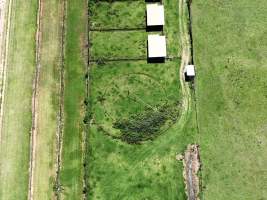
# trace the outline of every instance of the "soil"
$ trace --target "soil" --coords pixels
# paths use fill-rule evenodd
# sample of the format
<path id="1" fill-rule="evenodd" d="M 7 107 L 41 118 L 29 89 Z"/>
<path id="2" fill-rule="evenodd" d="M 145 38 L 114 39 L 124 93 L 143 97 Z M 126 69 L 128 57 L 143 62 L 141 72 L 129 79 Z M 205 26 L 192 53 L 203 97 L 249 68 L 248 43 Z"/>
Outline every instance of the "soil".
<path id="1" fill-rule="evenodd" d="M 185 152 L 183 161 L 184 169 L 184 170 L 183 174 L 186 187 L 186 192 L 188 199 L 189 200 L 199 200 L 199 180 L 198 173 L 200 169 L 200 165 L 199 146 L 196 144 L 192 144 L 194 145 L 188 145 L 187 149 Z"/>

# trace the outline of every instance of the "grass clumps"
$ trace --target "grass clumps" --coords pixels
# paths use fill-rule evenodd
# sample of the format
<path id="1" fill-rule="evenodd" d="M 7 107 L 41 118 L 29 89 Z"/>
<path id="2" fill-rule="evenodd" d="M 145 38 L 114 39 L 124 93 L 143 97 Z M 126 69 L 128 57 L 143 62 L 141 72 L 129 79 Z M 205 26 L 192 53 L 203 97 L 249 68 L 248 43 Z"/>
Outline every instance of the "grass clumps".
<path id="1" fill-rule="evenodd" d="M 114 2 L 102 1 L 94 0 L 96 1 L 89 1 L 90 29 L 117 29 L 140 28 L 145 28 L 146 24 L 145 23 L 145 5 L 146 5 L 144 1 L 118 1 Z"/>
<path id="2" fill-rule="evenodd" d="M 145 31 L 126 31 L 124 32 L 121 31 L 117 32 L 91 32 L 90 37 L 92 41 L 90 43 L 90 59 L 96 60 L 98 63 L 103 65 L 105 59 L 135 59 L 137 58 L 146 59 L 146 45 L 147 35 Z"/>
<path id="3" fill-rule="evenodd" d="M 119 120 L 114 123 L 114 128 L 118 129 L 122 132 L 121 139 L 128 143 L 139 143 L 146 140 L 150 140 L 157 136 L 164 127 L 167 128 L 168 126 L 176 121 L 179 115 L 179 101 L 174 104 L 166 104 L 161 106 L 157 109 L 148 109 L 143 112 L 130 117 L 131 118 Z"/>

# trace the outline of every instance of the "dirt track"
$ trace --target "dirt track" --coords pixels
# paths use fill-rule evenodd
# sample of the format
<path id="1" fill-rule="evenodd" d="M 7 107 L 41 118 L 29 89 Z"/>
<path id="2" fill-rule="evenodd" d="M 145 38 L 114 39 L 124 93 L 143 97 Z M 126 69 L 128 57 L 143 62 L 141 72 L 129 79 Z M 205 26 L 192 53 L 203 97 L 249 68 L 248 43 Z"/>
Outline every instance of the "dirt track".
<path id="1" fill-rule="evenodd" d="M 191 100 L 190 89 L 187 83 L 185 82 L 184 73 L 185 66 L 189 64 L 191 56 L 190 47 L 190 37 L 188 33 L 188 28 L 186 15 L 185 11 L 186 7 L 186 3 L 185 0 L 180 0 L 179 3 L 179 26 L 180 32 L 181 52 L 182 50 L 181 55 L 180 74 L 180 81 L 183 99 L 182 108 L 183 106 L 182 114 L 181 116 L 182 120 L 180 121 L 184 121 L 186 114 L 191 108 L 191 103 L 190 105 Z"/>
<path id="2" fill-rule="evenodd" d="M 66 16 L 67 2 L 68 1 L 64 0 L 62 2 L 62 19 L 61 46 L 61 60 L 60 81 L 60 92 L 59 103 L 58 122 L 58 126 L 56 135 L 57 137 L 57 142 L 56 146 L 57 150 L 56 161 L 56 179 L 55 177 L 56 184 L 55 182 L 56 189 L 55 194 L 57 199 L 59 200 L 61 191 L 60 176 L 61 165 L 62 157 L 62 147 L 64 119 L 64 86 L 65 88 L 64 80 L 65 54 L 65 42 Z"/>
<path id="3" fill-rule="evenodd" d="M 37 125 L 38 115 L 37 111 L 38 103 L 37 99 L 38 97 L 38 87 L 40 72 L 41 65 L 40 62 L 40 52 L 41 36 L 42 30 L 41 32 L 41 27 L 42 7 L 42 0 L 39 0 L 38 7 L 37 21 L 36 42 L 36 67 L 35 76 L 33 84 L 32 108 L 32 125 L 31 129 L 30 148 L 30 154 L 29 175 L 29 179 L 28 196 L 28 200 L 33 200 L 34 184 L 34 171 L 35 167 L 36 147 L 36 143 Z"/>
<path id="4" fill-rule="evenodd" d="M 184 169 L 184 174 L 183 174 L 185 182 L 186 187 L 186 191 L 188 199 L 189 200 L 199 200 L 199 196 L 198 198 L 199 192 L 199 180 L 198 175 L 197 175 L 200 168 L 199 149 L 198 145 L 194 144 L 195 145 L 188 145 L 187 149 L 185 153 L 183 161 Z"/>
<path id="5" fill-rule="evenodd" d="M 192 99 L 189 86 L 185 81 L 184 76 L 184 70 L 186 65 L 193 64 L 189 62 L 192 60 L 192 50 L 191 52 L 192 44 L 192 39 L 189 31 L 187 11 L 188 7 L 186 0 L 179 0 L 179 18 L 180 40 L 182 48 L 181 56 L 180 75 L 180 80 L 183 97 L 183 105 L 182 118 L 186 118 L 186 114 L 191 108 L 191 101 Z M 199 179 L 197 175 L 200 168 L 199 150 L 197 145 L 189 145 L 186 151 L 183 159 L 184 167 L 184 177 L 186 188 L 186 193 L 189 200 L 199 200 L 198 196 L 199 192 Z"/>

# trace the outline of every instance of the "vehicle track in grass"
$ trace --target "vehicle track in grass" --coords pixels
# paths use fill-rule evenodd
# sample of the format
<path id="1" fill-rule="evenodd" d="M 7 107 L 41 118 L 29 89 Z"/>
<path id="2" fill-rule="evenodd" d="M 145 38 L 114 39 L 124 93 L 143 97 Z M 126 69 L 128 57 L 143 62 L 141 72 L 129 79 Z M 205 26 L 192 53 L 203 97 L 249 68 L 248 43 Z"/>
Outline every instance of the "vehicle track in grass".
<path id="1" fill-rule="evenodd" d="M 7 64 L 7 60 L 9 41 L 9 37 L 10 27 L 11 15 L 12 1 L 14 0 L 0 0 L 0 57 L 1 55 L 0 62 L 0 78 L 1 82 L 0 95 L 0 144 L 2 140 L 2 130 L 3 114 L 4 114 L 3 110 L 6 84 L 6 80 L 7 76 L 6 72 Z"/>
<path id="2" fill-rule="evenodd" d="M 180 76 L 180 82 L 183 99 L 182 100 L 181 122 L 180 121 L 181 125 L 185 123 L 187 113 L 190 111 L 191 107 L 191 99 L 192 99 L 189 86 L 186 82 L 185 80 L 184 73 L 185 66 L 189 64 L 190 62 L 191 56 L 190 47 L 191 49 L 190 42 L 190 38 L 188 32 L 187 23 L 187 19 L 185 11 L 186 7 L 185 2 L 187 0 L 179 0 L 179 24 L 181 48 L 182 52 L 181 53 L 181 57 L 180 72 L 179 70 Z"/>
<path id="3" fill-rule="evenodd" d="M 60 92 L 59 103 L 58 122 L 58 126 L 56 135 L 57 137 L 57 144 L 56 149 L 57 147 L 56 154 L 57 152 L 56 159 L 56 179 L 55 177 L 56 184 L 55 182 L 56 192 L 55 190 L 57 200 L 60 200 L 61 186 L 60 179 L 60 175 L 62 156 L 62 147 L 63 137 L 64 117 L 64 86 L 65 88 L 64 79 L 65 58 L 65 42 L 66 18 L 66 14 L 67 0 L 62 0 L 62 13 L 61 42 L 61 58 L 60 79 Z"/>
<path id="4" fill-rule="evenodd" d="M 184 76 L 184 70 L 186 65 L 190 64 L 194 64 L 193 55 L 193 46 L 192 29 L 191 25 L 192 21 L 191 10 L 191 6 L 192 0 L 179 0 L 179 20 L 180 34 L 180 38 L 182 49 L 181 55 L 180 76 L 180 80 L 183 97 L 183 112 L 182 116 L 185 117 L 187 112 L 189 112 L 192 108 L 192 100 L 194 104 L 196 123 L 196 130 L 200 141 L 199 127 L 198 123 L 197 102 L 195 90 L 193 82 L 193 93 L 190 92 L 189 84 L 186 83 Z M 189 200 L 198 200 L 199 187 L 202 185 L 202 181 L 201 174 L 198 178 L 196 171 L 201 173 L 200 166 L 200 162 L 198 146 L 196 145 L 191 147 L 194 149 L 196 146 L 197 148 L 196 154 L 192 153 L 184 159 L 184 173 L 186 189 L 186 193 Z M 197 167 L 193 168 L 191 163 L 196 163 Z M 186 117 L 184 121 L 185 124 Z"/>
<path id="5" fill-rule="evenodd" d="M 38 103 L 37 98 L 38 100 L 38 84 L 39 82 L 41 65 L 40 60 L 41 40 L 42 34 L 41 25 L 42 22 L 43 0 L 39 0 L 38 3 L 37 20 L 36 41 L 36 53 L 35 57 L 36 61 L 36 68 L 35 75 L 33 83 L 32 105 L 32 124 L 30 138 L 30 156 L 29 171 L 29 175 L 28 196 L 28 200 L 33 200 L 34 184 L 34 172 L 35 168 L 36 150 L 36 139 L 37 131 L 38 115 L 37 111 Z"/>

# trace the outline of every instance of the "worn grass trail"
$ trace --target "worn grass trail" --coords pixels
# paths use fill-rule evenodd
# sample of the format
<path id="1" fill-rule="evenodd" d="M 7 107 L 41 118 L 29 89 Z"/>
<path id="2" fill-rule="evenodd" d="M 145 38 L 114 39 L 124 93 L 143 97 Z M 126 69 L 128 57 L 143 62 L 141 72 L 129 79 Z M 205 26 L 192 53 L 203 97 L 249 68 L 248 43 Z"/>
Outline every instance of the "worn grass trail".
<path id="1" fill-rule="evenodd" d="M 31 150 L 32 154 L 31 158 L 32 168 L 30 174 L 29 199 L 50 199 L 55 197 L 54 188 L 57 188 L 56 183 L 57 157 L 60 153 L 58 145 L 58 139 L 57 135 L 60 131 L 58 127 L 61 120 L 60 117 L 60 95 L 61 93 L 60 80 L 62 65 L 62 34 L 62 25 L 64 8 L 62 10 L 63 0 L 51 0 L 49 1 L 40 1 L 39 8 L 39 20 L 37 36 L 36 60 L 37 68 L 33 99 L 34 104 L 33 108 L 33 122 L 32 143 Z"/>
<path id="2" fill-rule="evenodd" d="M 183 100 L 182 109 L 182 114 L 181 118 L 180 123 L 185 123 L 187 118 L 184 118 L 191 108 L 191 92 L 188 83 L 185 82 L 184 72 L 186 65 L 191 64 L 189 63 L 191 58 L 190 49 L 191 48 L 190 43 L 190 39 L 188 29 L 188 17 L 187 4 L 185 0 L 179 0 L 179 26 L 180 34 L 179 32 L 180 37 L 181 49 L 181 61 L 179 74 L 180 76 L 180 82 L 182 94 L 182 102 Z"/>
<path id="3" fill-rule="evenodd" d="M 38 85 L 39 81 L 41 67 L 40 60 L 40 49 L 42 33 L 42 27 L 41 29 L 42 23 L 42 17 L 43 1 L 39 0 L 38 3 L 37 19 L 36 40 L 35 58 L 36 66 L 34 79 L 33 84 L 32 105 L 31 109 L 32 113 L 32 122 L 30 138 L 30 144 L 29 149 L 30 153 L 29 172 L 29 177 L 28 196 L 28 200 L 33 200 L 34 174 L 35 169 L 36 149 L 37 126 L 38 116 L 37 111 L 38 107 L 38 103 L 37 99 L 39 94 L 38 88 L 39 84 Z"/>
<path id="4" fill-rule="evenodd" d="M 0 161 L 1 165 L 0 170 L 0 199 L 26 199 L 27 197 L 28 186 L 29 152 L 29 147 L 31 124 L 31 107 L 32 89 L 35 67 L 35 44 L 36 22 L 36 18 L 37 2 L 33 0 L 26 1 L 18 0 L 13 0 L 11 9 L 12 11 L 11 16 L 9 42 L 8 46 L 9 50 L 7 56 L 7 61 L 5 91 L 5 99 L 3 105 L 3 119 L 1 132 L 2 136 L 1 142 Z"/>

